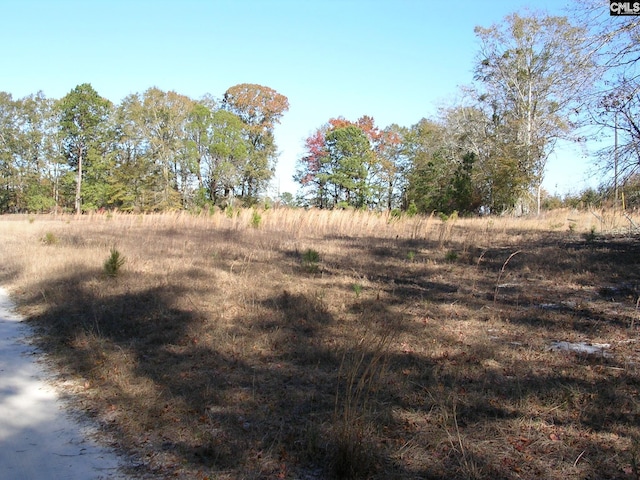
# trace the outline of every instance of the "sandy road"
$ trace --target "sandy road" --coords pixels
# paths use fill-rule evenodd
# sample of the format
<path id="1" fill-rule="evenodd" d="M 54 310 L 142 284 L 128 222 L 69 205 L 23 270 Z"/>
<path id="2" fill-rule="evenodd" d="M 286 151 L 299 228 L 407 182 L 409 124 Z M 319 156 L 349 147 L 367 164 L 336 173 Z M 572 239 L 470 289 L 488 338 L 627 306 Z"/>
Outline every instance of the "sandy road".
<path id="1" fill-rule="evenodd" d="M 13 306 L 5 290 L 0 288 L 0 479 L 5 480 L 70 480 L 127 479 L 118 469 L 125 463 L 113 452 L 100 446 L 90 439 L 92 431 L 90 425 L 81 425 L 69 415 L 54 388 L 47 379 L 51 377 L 45 365 L 40 361 L 40 354 L 26 341 L 31 333 L 29 328 L 14 311 Z"/>

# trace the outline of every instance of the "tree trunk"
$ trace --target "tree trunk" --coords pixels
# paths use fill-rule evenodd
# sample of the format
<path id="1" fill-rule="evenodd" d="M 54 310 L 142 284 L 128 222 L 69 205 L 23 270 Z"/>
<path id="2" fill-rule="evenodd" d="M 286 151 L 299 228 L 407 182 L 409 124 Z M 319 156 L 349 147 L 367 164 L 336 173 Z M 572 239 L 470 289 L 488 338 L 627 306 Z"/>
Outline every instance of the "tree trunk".
<path id="1" fill-rule="evenodd" d="M 82 167 L 83 169 L 82 162 L 83 158 L 82 157 L 82 148 L 79 148 L 78 155 L 78 169 L 76 186 L 75 207 L 77 216 L 81 215 L 81 195 L 82 173 Z"/>

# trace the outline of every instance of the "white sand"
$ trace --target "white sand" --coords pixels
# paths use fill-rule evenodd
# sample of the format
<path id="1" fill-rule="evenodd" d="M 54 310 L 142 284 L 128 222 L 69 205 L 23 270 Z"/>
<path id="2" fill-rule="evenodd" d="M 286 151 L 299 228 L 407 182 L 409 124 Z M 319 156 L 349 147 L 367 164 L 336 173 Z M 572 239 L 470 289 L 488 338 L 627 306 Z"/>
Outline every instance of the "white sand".
<path id="1" fill-rule="evenodd" d="M 125 463 L 114 453 L 90 440 L 92 430 L 89 425 L 81 425 L 68 414 L 55 389 L 46 379 L 52 376 L 38 359 L 42 356 L 26 341 L 32 331 L 14 311 L 14 307 L 4 289 L 0 288 L 0 477 L 4 480 L 50 480 L 127 479 L 117 469 Z"/>

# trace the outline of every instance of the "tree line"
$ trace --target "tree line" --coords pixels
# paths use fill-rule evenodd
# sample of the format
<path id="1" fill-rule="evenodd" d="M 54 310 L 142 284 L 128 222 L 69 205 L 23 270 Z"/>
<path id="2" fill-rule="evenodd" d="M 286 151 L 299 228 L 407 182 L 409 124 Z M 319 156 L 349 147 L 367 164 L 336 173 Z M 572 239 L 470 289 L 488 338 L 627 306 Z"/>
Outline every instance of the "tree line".
<path id="1" fill-rule="evenodd" d="M 272 176 L 277 155 L 273 129 L 288 108 L 288 99 L 269 87 L 252 84 L 242 84 L 229 88 L 219 101 L 208 95 L 198 100 L 170 91 L 151 88 L 140 94 L 131 94 L 116 105 L 99 95 L 90 84 L 81 84 L 59 100 L 46 98 L 41 92 L 14 101 L 9 93 L 0 93 L 0 169 L 3 175 L 0 190 L 0 212 L 44 212 L 58 209 L 77 212 L 115 208 L 125 211 L 148 212 L 220 204 L 236 196 L 249 203 L 256 200 Z"/>
<path id="2" fill-rule="evenodd" d="M 452 213 L 501 212 L 528 204 L 540 210 L 546 162 L 559 140 L 579 142 L 616 132 L 617 142 L 598 151 L 602 171 L 615 172 L 614 185 L 636 185 L 640 154 L 640 126 L 637 121 L 640 104 L 638 65 L 640 38 L 639 17 L 610 17 L 603 1 L 582 0 L 576 19 L 536 12 L 513 13 L 491 27 L 475 27 L 479 47 L 473 67 L 475 83 L 460 88 L 457 100 L 440 108 L 435 118 L 424 118 L 408 128 L 394 124 L 380 128 L 369 115 L 355 119 L 331 118 L 307 138 L 293 176 L 301 188 L 296 204 L 324 208 L 346 207 Z M 273 130 L 288 109 L 288 98 L 266 86 L 245 83 L 228 88 L 220 100 L 208 95 L 196 100 L 175 92 L 153 88 L 126 97 L 117 105 L 100 96 L 90 84 L 81 84 L 60 99 L 47 99 L 42 92 L 19 99 L 0 91 L 0 212 L 82 211 L 113 208 L 141 212 L 225 206 L 234 199 L 249 206 L 265 195 L 278 159 Z M 292 202 L 290 193 L 281 197 Z"/>
<path id="3" fill-rule="evenodd" d="M 539 212 L 543 204 L 542 186 L 548 158 L 559 140 L 580 143 L 616 133 L 618 143 L 600 149 L 597 153 L 603 176 L 615 171 L 613 183 L 636 189 L 640 161 L 640 125 L 637 120 L 640 107 L 640 84 L 637 70 L 640 46 L 640 17 L 610 17 L 608 3 L 596 0 L 576 1 L 576 17 L 573 22 L 563 16 L 552 16 L 539 12 L 513 13 L 489 28 L 475 27 L 479 46 L 474 65 L 474 84 L 460 88 L 458 99 L 440 109 L 436 118 L 425 118 L 409 128 L 393 125 L 383 128 L 377 127 L 372 118 L 366 116 L 354 121 L 341 118 L 330 119 L 306 139 L 304 155 L 299 159 L 295 179 L 302 185 L 303 203 L 320 207 L 342 206 L 410 209 L 423 212 L 468 213 L 483 211 L 495 213 L 526 207 Z"/>

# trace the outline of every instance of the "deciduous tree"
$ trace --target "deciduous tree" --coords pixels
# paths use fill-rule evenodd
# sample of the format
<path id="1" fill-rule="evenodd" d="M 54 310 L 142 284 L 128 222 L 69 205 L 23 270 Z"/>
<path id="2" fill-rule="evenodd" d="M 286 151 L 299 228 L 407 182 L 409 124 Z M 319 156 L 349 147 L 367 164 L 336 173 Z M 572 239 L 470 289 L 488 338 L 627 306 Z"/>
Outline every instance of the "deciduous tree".
<path id="1" fill-rule="evenodd" d="M 485 98 L 503 118 L 503 123 L 511 132 L 512 153 L 517 153 L 519 167 L 524 173 L 523 177 L 538 189 L 538 210 L 540 190 L 547 159 L 557 139 L 567 137 L 575 125 L 572 121 L 572 115 L 590 82 L 593 64 L 590 56 L 585 54 L 586 29 L 571 24 L 566 17 L 551 16 L 540 13 L 531 13 L 526 15 L 514 14 L 508 15 L 501 24 L 487 28 L 476 27 L 475 32 L 481 43 L 476 69 L 476 78 L 481 81 L 485 91 Z"/>
<path id="2" fill-rule="evenodd" d="M 273 175 L 277 154 L 277 150 L 274 139 L 274 127 L 289 108 L 288 99 L 271 88 L 255 84 L 240 84 L 230 88 L 225 92 L 222 103 L 223 107 L 236 115 L 245 123 L 247 139 L 250 146 L 249 156 L 241 180 L 241 195 L 246 198 L 248 202 L 254 201 L 257 195 L 266 185 Z"/>

